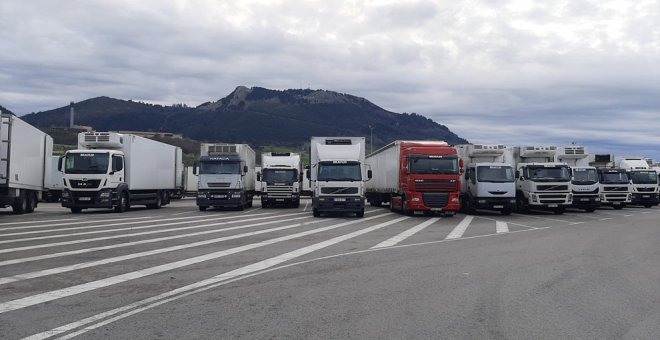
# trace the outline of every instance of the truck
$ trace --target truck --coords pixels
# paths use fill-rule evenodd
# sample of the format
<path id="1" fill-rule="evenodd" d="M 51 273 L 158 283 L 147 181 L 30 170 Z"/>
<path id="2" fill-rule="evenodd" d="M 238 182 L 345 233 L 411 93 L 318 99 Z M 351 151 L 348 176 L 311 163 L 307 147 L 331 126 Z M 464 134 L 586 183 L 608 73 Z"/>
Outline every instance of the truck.
<path id="1" fill-rule="evenodd" d="M 553 211 L 557 214 L 562 214 L 572 203 L 572 188 L 570 170 L 569 166 L 564 163 L 554 161 L 557 150 L 557 146 L 519 146 L 509 149 L 513 157 L 513 161 L 516 171 L 516 199 L 517 205 L 516 209 L 520 212 L 525 212 L 531 209 L 546 210 Z"/>
<path id="2" fill-rule="evenodd" d="M 42 198 L 43 193 L 47 191 L 47 181 L 51 171 L 51 158 L 53 150 L 53 139 L 47 134 L 32 126 L 10 113 L 0 113 L 0 208 L 11 207 L 14 214 L 21 214 L 33 212 Z"/>
<path id="3" fill-rule="evenodd" d="M 151 209 L 158 209 L 170 203 L 170 198 L 180 190 L 183 167 L 182 148 L 131 134 L 92 131 L 79 133 L 77 149 L 67 151 L 59 162 L 58 167 L 63 173 L 65 185 L 61 200 L 62 206 L 70 209 L 72 213 L 80 213 L 83 209 L 96 208 L 114 209 L 116 213 L 122 213 L 137 205 L 143 205 Z"/>
<path id="4" fill-rule="evenodd" d="M 193 174 L 194 170 L 192 166 L 186 166 L 184 169 L 184 177 L 183 181 L 184 185 L 184 195 L 187 196 L 192 195 L 196 196 L 198 189 L 198 183 L 199 179 L 197 174 Z"/>
<path id="5" fill-rule="evenodd" d="M 262 153 L 261 160 L 261 169 L 257 174 L 257 181 L 260 185 L 260 195 L 262 207 L 265 208 L 281 205 L 298 208 L 300 204 L 301 185 L 302 179 L 301 154 L 286 152 L 277 153 L 275 152 Z"/>
<path id="6" fill-rule="evenodd" d="M 566 163 L 571 169 L 571 180 L 573 197 L 571 207 L 579 209 L 583 209 L 587 212 L 594 212 L 600 205 L 600 186 L 598 173 L 596 168 L 589 165 L 589 155 L 586 148 L 582 146 L 570 146 L 568 147 L 560 147 L 555 156 L 557 162 Z"/>
<path id="7" fill-rule="evenodd" d="M 256 156 L 254 150 L 247 144 L 209 143 L 202 143 L 200 147 L 200 157 L 193 170 L 199 177 L 196 203 L 200 211 L 206 211 L 209 207 L 224 208 L 234 208 L 240 210 L 251 207 L 255 191 L 255 177 Z"/>
<path id="8" fill-rule="evenodd" d="M 630 179 L 626 170 L 615 168 L 615 157 L 611 154 L 595 154 L 589 156 L 589 166 L 596 167 L 599 181 L 599 188 L 600 206 L 608 206 L 618 210 L 630 204 L 632 199 Z"/>
<path id="9" fill-rule="evenodd" d="M 365 137 L 312 137 L 310 145 L 310 169 L 306 171 L 306 177 L 311 181 L 313 217 L 318 217 L 325 213 L 355 213 L 357 217 L 363 217 L 365 206 L 365 182 L 372 177 L 372 171 L 367 169 L 365 162 Z"/>
<path id="10" fill-rule="evenodd" d="M 468 213 L 474 213 L 476 209 L 487 209 L 500 211 L 504 215 L 509 215 L 516 207 L 516 187 L 513 167 L 505 160 L 507 149 L 506 145 L 463 144 L 456 147 L 460 159 L 464 161 L 466 169 L 462 174 L 460 181 L 461 185 L 460 197 L 462 209 Z"/>
<path id="11" fill-rule="evenodd" d="M 658 204 L 660 201 L 658 183 L 658 174 L 650 167 L 645 159 L 640 157 L 616 157 L 615 160 L 616 167 L 626 170 L 631 182 L 631 193 L 632 197 L 631 201 L 631 205 L 640 205 L 648 208 Z"/>
<path id="12" fill-rule="evenodd" d="M 51 156 L 51 161 L 50 172 L 47 176 L 46 185 L 46 191 L 42 197 L 43 201 L 50 202 L 56 202 L 60 201 L 62 193 L 64 189 L 64 178 L 63 174 L 58 167 L 60 156 Z"/>
<path id="13" fill-rule="evenodd" d="M 436 212 L 448 216 L 452 216 L 460 210 L 459 192 L 460 188 L 460 174 L 462 167 L 456 149 L 443 141 L 407 141 L 397 140 L 377 150 L 368 156 L 366 161 L 374 173 L 373 180 L 367 182 L 367 199 L 371 206 L 380 206 L 384 203 L 389 203 L 390 209 L 408 215 L 412 215 L 416 212 Z"/>

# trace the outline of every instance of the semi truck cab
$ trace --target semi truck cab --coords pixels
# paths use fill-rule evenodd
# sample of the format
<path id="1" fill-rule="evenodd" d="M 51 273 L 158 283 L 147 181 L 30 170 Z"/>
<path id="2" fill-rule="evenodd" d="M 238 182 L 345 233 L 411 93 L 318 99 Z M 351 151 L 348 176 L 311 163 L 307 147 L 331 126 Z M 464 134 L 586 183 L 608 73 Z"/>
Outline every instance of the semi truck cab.
<path id="1" fill-rule="evenodd" d="M 262 207 L 268 207 L 278 205 L 284 205 L 298 208 L 300 203 L 300 196 L 302 176 L 300 172 L 301 168 L 301 163 L 300 154 L 285 153 L 266 153 L 262 154 L 262 170 L 257 173 L 257 180 L 261 185 L 261 199 Z"/>
<path id="2" fill-rule="evenodd" d="M 632 197 L 631 204 L 636 205 L 642 205 L 647 208 L 658 204 L 660 201 L 658 194 L 658 176 L 655 170 L 649 170 L 631 170 L 628 174 L 632 183 L 631 190 Z"/>
<path id="3" fill-rule="evenodd" d="M 572 179 L 571 179 L 573 198 L 572 206 L 580 209 L 584 209 L 588 212 L 594 212 L 601 202 L 599 177 L 595 167 L 572 167 L 571 170 Z"/>
<path id="4" fill-rule="evenodd" d="M 517 177 L 517 207 L 519 211 L 525 211 L 531 208 L 540 209 L 552 210 L 556 213 L 560 214 L 564 212 L 565 208 L 572 204 L 572 190 L 570 168 L 566 165 L 562 163 L 518 163 L 516 175 Z"/>
<path id="5" fill-rule="evenodd" d="M 516 189 L 514 173 L 513 169 L 509 164 L 495 163 L 473 163 L 468 165 L 465 176 L 466 185 L 465 196 L 463 202 L 466 212 L 472 212 L 476 209 L 486 209 L 499 210 L 505 215 L 509 214 L 515 209 L 516 203 L 515 195 Z"/>
<path id="6" fill-rule="evenodd" d="M 630 204 L 632 200 L 630 180 L 627 173 L 624 169 L 600 168 L 597 171 L 599 179 L 600 193 L 599 195 L 602 206 L 610 206 L 616 209 L 621 209 Z"/>
<path id="7" fill-rule="evenodd" d="M 198 167 L 194 168 L 194 173 L 198 175 L 198 189 L 196 202 L 201 212 L 212 206 L 219 207 L 236 207 L 240 209 L 251 205 L 252 200 L 252 196 L 244 190 L 244 186 L 245 176 L 249 170 L 247 165 L 237 156 L 201 156 L 198 163 Z"/>

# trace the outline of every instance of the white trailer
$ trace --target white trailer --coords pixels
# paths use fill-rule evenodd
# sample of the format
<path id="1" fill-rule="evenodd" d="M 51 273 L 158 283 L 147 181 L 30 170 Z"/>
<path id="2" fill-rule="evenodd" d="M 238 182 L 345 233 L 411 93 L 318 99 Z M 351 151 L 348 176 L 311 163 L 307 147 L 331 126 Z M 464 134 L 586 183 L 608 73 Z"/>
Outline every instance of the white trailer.
<path id="1" fill-rule="evenodd" d="M 242 209 L 252 206 L 252 201 L 255 194 L 255 177 L 256 157 L 254 150 L 248 144 L 202 143 L 200 152 L 199 167 L 195 166 L 195 173 L 199 175 L 199 184 L 197 196 L 197 206 L 201 212 L 211 207 L 228 207 Z"/>
<path id="2" fill-rule="evenodd" d="M 648 208 L 659 204 L 660 200 L 658 182 L 658 174 L 649 165 L 646 159 L 641 157 L 615 157 L 615 163 L 616 167 L 626 170 L 631 181 L 631 193 L 632 197 L 631 202 L 632 205 L 641 205 Z"/>
<path id="3" fill-rule="evenodd" d="M 62 194 L 62 205 L 77 213 L 88 208 L 114 208 L 116 212 L 124 212 L 134 205 L 145 205 L 149 208 L 158 208 L 169 203 L 170 197 L 181 190 L 182 153 L 181 148 L 134 135 L 109 132 L 83 132 L 78 135 L 78 149 L 66 151 L 60 168 L 63 170 L 66 187 Z"/>
<path id="4" fill-rule="evenodd" d="M 302 177 L 301 174 L 301 158 L 299 154 L 295 153 L 280 153 L 268 152 L 262 154 L 262 167 L 257 173 L 257 184 L 259 182 L 262 207 L 266 208 L 278 205 L 285 205 L 299 208 Z"/>
<path id="5" fill-rule="evenodd" d="M 190 195 L 194 193 L 195 197 L 198 190 L 198 183 L 199 179 L 198 175 L 194 173 L 194 168 L 191 166 L 186 166 L 184 173 L 184 191 L 185 195 Z"/>
<path id="6" fill-rule="evenodd" d="M 0 113 L 0 207 L 5 208 L 11 206 L 15 214 L 29 213 L 33 212 L 42 196 L 43 192 L 47 190 L 47 179 L 51 171 L 51 158 L 53 147 L 53 141 L 51 137 L 20 119 L 12 114 L 6 113 Z"/>
<path id="7" fill-rule="evenodd" d="M 503 145 L 464 144 L 456 146 L 459 156 L 465 162 L 466 170 L 461 177 L 461 205 L 466 212 L 473 213 L 475 209 L 486 209 L 497 210 L 506 215 L 510 214 L 516 207 L 516 187 L 513 167 L 506 160 L 507 147 Z"/>
<path id="8" fill-rule="evenodd" d="M 559 147 L 555 156 L 556 162 L 565 163 L 571 168 L 571 177 L 573 199 L 572 200 L 572 207 L 584 210 L 588 212 L 593 212 L 601 205 L 599 176 L 595 167 L 589 165 L 589 154 L 586 148 L 581 146 L 572 146 L 568 147 Z"/>
<path id="9" fill-rule="evenodd" d="M 557 151 L 557 146 L 521 146 L 511 149 L 516 170 L 516 192 L 517 210 L 522 212 L 533 209 L 551 210 L 558 214 L 562 214 L 566 208 L 572 204 L 572 190 L 570 168 L 564 163 L 554 162 Z"/>
<path id="10" fill-rule="evenodd" d="M 318 218 L 323 213 L 339 212 L 354 213 L 359 217 L 364 217 L 365 193 L 365 181 L 371 177 L 371 170 L 367 171 L 365 164 L 365 137 L 311 137 L 310 154 L 311 161 L 310 168 L 307 172 L 307 178 L 311 180 L 313 216 Z"/>
<path id="11" fill-rule="evenodd" d="M 47 190 L 44 197 L 42 199 L 47 202 L 58 202 L 61 198 L 62 193 L 65 187 L 64 184 L 64 177 L 58 166 L 60 157 L 58 156 L 51 156 L 51 170 L 47 177 L 46 184 L 46 188 Z"/>

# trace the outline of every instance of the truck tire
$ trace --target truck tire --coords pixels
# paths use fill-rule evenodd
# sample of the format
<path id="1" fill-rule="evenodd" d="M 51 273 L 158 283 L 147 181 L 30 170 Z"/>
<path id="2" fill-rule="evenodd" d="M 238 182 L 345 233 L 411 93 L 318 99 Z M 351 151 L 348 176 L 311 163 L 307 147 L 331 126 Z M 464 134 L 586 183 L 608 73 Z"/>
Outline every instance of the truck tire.
<path id="1" fill-rule="evenodd" d="M 360 218 L 364 217 L 364 209 L 358 212 L 356 212 L 356 217 Z"/>
<path id="2" fill-rule="evenodd" d="M 74 207 L 70 208 L 70 209 L 73 214 L 77 214 L 82 212 L 82 208 Z"/>
<path id="3" fill-rule="evenodd" d="M 163 203 L 162 193 L 157 193 L 156 198 L 156 202 L 154 203 L 148 204 L 146 205 L 148 209 L 159 209 L 162 207 Z"/>
<path id="4" fill-rule="evenodd" d="M 589 207 L 591 208 L 586 208 L 585 211 L 591 213 L 595 212 L 596 208 L 594 207 Z"/>
<path id="5" fill-rule="evenodd" d="M 200 212 L 201 211 L 206 211 L 208 208 L 208 206 L 198 206 Z"/>
<path id="6" fill-rule="evenodd" d="M 465 212 L 468 214 L 474 214 L 476 213 L 476 209 L 474 207 L 470 198 L 467 198 L 464 203 L 465 203 Z"/>
<path id="7" fill-rule="evenodd" d="M 654 205 L 652 204 L 644 204 L 644 207 L 646 208 L 650 208 Z"/>
<path id="8" fill-rule="evenodd" d="M 511 214 L 512 213 L 511 209 L 503 209 L 502 211 L 501 209 L 501 214 L 506 216 Z"/>
<path id="9" fill-rule="evenodd" d="M 122 192 L 119 196 L 117 206 L 115 206 L 115 212 L 118 213 L 123 213 L 130 209 L 130 205 L 128 196 L 126 192 Z"/>
<path id="10" fill-rule="evenodd" d="M 407 201 L 404 200 L 402 203 L 402 214 L 406 215 L 407 216 L 413 216 L 414 214 L 414 212 L 412 210 L 408 209 L 408 206 Z"/>
<path id="11" fill-rule="evenodd" d="M 28 209 L 28 199 L 26 194 L 25 191 L 21 190 L 19 196 L 20 197 L 15 198 L 14 202 L 12 205 L 12 210 L 14 214 L 18 215 L 26 213 Z"/>
<path id="12" fill-rule="evenodd" d="M 34 212 L 36 208 L 38 203 L 37 196 L 35 192 L 28 192 L 27 195 L 27 208 L 26 213 L 32 213 Z"/>
<path id="13" fill-rule="evenodd" d="M 529 209 L 526 204 L 521 198 L 517 198 L 516 201 L 516 208 L 517 212 L 522 213 L 528 212 L 529 210 Z"/>
<path id="14" fill-rule="evenodd" d="M 558 215 L 560 215 L 564 213 L 565 212 L 565 208 L 561 207 L 559 208 L 555 208 L 553 212 Z"/>
<path id="15" fill-rule="evenodd" d="M 618 210 L 624 209 L 623 208 L 623 206 L 619 205 L 615 206 L 613 206 L 613 209 Z"/>
<path id="16" fill-rule="evenodd" d="M 319 213 L 318 209 L 314 208 L 313 211 L 313 216 L 316 217 L 320 217 L 320 211 Z"/>

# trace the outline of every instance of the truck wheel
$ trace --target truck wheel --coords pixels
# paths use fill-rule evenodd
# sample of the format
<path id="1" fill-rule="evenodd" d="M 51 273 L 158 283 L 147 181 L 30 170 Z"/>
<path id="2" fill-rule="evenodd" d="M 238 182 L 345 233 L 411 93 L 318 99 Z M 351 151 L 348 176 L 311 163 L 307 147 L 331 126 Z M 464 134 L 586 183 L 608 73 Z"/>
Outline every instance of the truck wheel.
<path id="1" fill-rule="evenodd" d="M 623 208 L 623 206 L 619 205 L 615 206 L 613 206 L 613 209 L 618 210 L 624 209 Z"/>
<path id="2" fill-rule="evenodd" d="M 150 209 L 159 209 L 162 207 L 163 203 L 162 197 L 162 193 L 157 193 L 156 200 L 156 202 L 155 203 L 147 204 L 147 208 Z"/>
<path id="3" fill-rule="evenodd" d="M 313 216 L 316 217 L 320 217 L 320 211 L 319 213 L 318 209 L 314 208 L 313 211 Z"/>
<path id="4" fill-rule="evenodd" d="M 517 211 L 521 213 L 528 212 L 529 210 L 522 198 L 518 198 L 517 197 L 516 202 Z"/>
<path id="5" fill-rule="evenodd" d="M 360 218 L 364 217 L 364 209 L 358 212 L 356 212 L 356 217 Z"/>
<path id="6" fill-rule="evenodd" d="M 77 214 L 81 212 L 82 212 L 82 208 L 73 207 L 71 208 L 70 209 L 73 214 Z"/>
<path id="7" fill-rule="evenodd" d="M 15 198 L 14 202 L 12 206 L 13 213 L 18 215 L 26 213 L 28 209 L 28 199 L 26 194 L 25 191 L 21 190 L 19 196 L 20 197 Z"/>
<path id="8" fill-rule="evenodd" d="M 510 215 L 512 211 L 510 210 L 512 209 L 503 209 L 502 211 L 501 209 L 501 214 L 504 215 Z"/>
<path id="9" fill-rule="evenodd" d="M 300 207 L 300 201 L 296 201 L 293 205 L 293 208 L 297 208 L 296 209 Z"/>
<path id="10" fill-rule="evenodd" d="M 554 211 L 555 214 L 560 215 L 564 213 L 565 209 L 566 208 L 561 207 L 560 208 L 556 208 Z"/>
<path id="11" fill-rule="evenodd" d="M 465 200 L 465 209 L 466 213 L 471 214 L 475 214 L 476 210 L 473 205 L 470 199 L 469 198 Z"/>
<path id="12" fill-rule="evenodd" d="M 206 211 L 208 208 L 208 206 L 198 206 L 200 212 L 201 211 Z"/>
<path id="13" fill-rule="evenodd" d="M 171 200 L 172 196 L 169 191 L 166 191 L 164 194 L 163 205 L 167 205 L 171 203 Z"/>
<path id="14" fill-rule="evenodd" d="M 590 213 L 595 212 L 596 208 L 594 207 L 589 207 L 591 208 L 586 208 L 585 211 Z"/>
<path id="15" fill-rule="evenodd" d="M 28 192 L 27 195 L 27 208 L 26 213 L 33 213 L 35 210 L 37 206 L 38 202 L 36 193 L 32 192 Z"/>
<path id="16" fill-rule="evenodd" d="M 652 204 L 645 204 L 644 207 L 646 208 L 650 208 L 654 205 Z"/>
<path id="17" fill-rule="evenodd" d="M 127 211 L 130 208 L 128 196 L 126 192 L 122 192 L 119 197 L 117 206 L 115 208 L 115 212 L 119 213 L 123 213 Z"/>
<path id="18" fill-rule="evenodd" d="M 414 214 L 414 212 L 412 210 L 408 209 L 408 206 L 407 201 L 403 201 L 402 206 L 402 213 L 407 216 L 413 216 Z"/>

